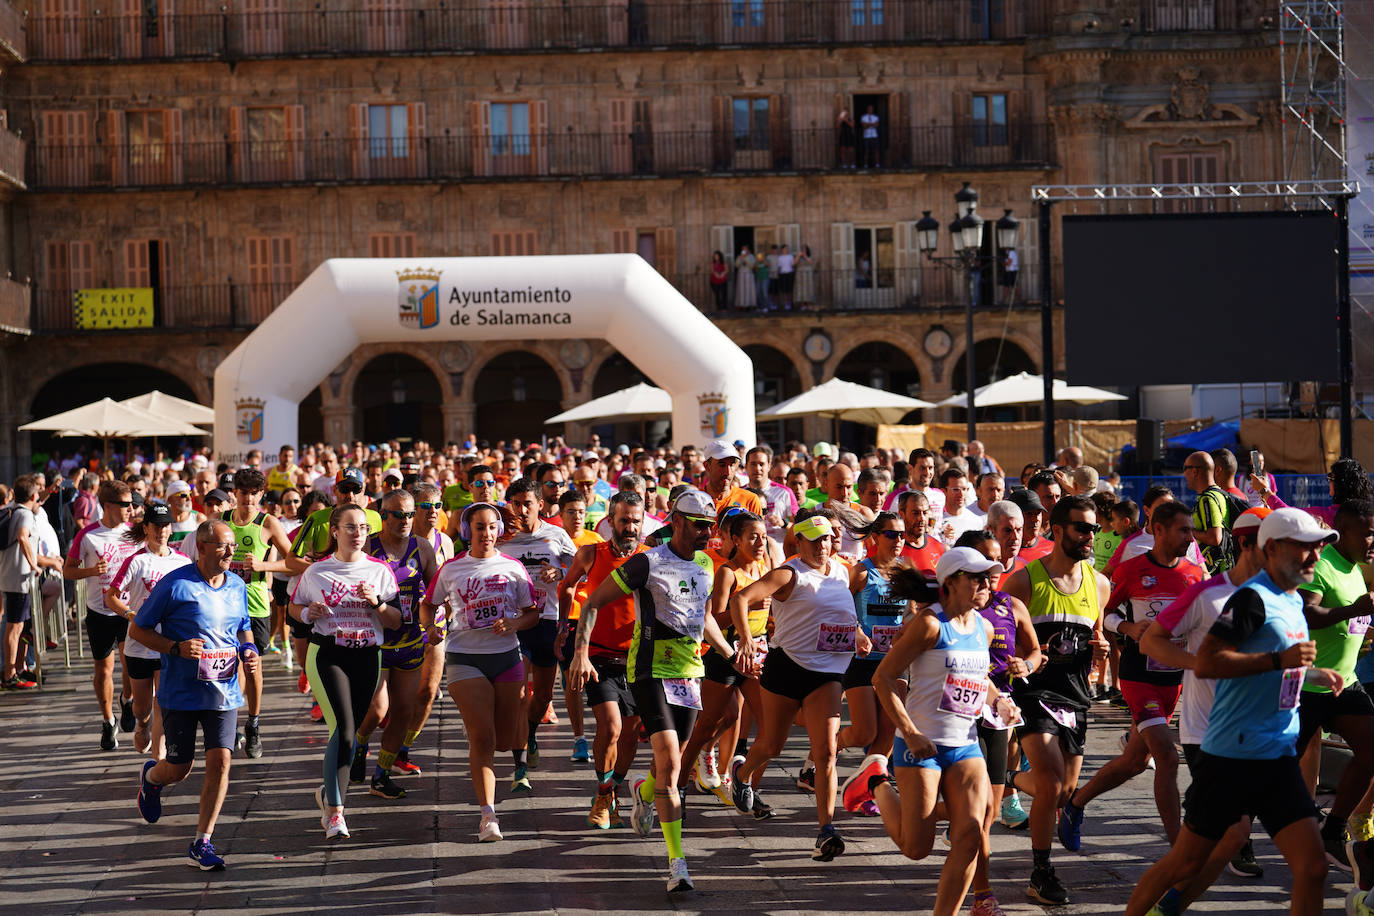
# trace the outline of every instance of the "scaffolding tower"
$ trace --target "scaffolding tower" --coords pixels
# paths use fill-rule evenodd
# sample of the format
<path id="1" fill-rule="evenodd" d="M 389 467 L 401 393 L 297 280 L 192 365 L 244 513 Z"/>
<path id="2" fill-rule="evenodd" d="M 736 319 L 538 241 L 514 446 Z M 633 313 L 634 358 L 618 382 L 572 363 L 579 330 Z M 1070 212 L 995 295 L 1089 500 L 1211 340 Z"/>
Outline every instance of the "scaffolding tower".
<path id="1" fill-rule="evenodd" d="M 1291 180 L 1322 181 L 1348 178 L 1346 130 L 1347 106 L 1344 19 L 1344 0 L 1280 0 L 1278 21 L 1281 68 L 1281 113 L 1284 178 Z M 1291 197 L 1289 206 L 1331 205 L 1320 197 Z"/>

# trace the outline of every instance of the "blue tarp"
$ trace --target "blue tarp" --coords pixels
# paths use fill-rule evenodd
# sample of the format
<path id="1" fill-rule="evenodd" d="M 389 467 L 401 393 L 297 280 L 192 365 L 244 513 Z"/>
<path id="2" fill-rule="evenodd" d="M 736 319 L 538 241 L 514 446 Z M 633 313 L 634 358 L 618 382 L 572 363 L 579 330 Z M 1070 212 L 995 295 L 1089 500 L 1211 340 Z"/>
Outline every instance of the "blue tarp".
<path id="1" fill-rule="evenodd" d="M 1237 444 L 1237 438 L 1240 425 L 1239 421 L 1226 421 L 1211 425 L 1203 429 L 1174 436 L 1167 440 L 1167 445 L 1172 448 L 1184 448 L 1196 451 L 1200 450 L 1207 451 L 1225 447 L 1234 450 Z"/>

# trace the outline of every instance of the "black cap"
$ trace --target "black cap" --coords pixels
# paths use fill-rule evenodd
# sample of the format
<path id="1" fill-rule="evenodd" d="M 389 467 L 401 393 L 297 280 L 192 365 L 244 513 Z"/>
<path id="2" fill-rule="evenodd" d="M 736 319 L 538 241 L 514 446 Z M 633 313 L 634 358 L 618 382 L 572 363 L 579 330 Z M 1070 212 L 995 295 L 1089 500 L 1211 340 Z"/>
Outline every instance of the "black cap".
<path id="1" fill-rule="evenodd" d="M 226 492 L 232 491 L 235 487 L 235 475 L 231 472 L 226 472 L 218 477 L 218 488 Z"/>
<path id="2" fill-rule="evenodd" d="M 206 494 L 205 499 L 207 501 L 214 499 L 226 503 L 230 501 L 229 496 L 221 489 L 217 488 L 210 491 Z"/>
<path id="3" fill-rule="evenodd" d="M 1035 492 L 1027 488 L 1022 488 L 1011 493 L 1006 498 L 1020 508 L 1023 513 L 1045 513 L 1045 507 Z"/>
<path id="4" fill-rule="evenodd" d="M 144 497 L 138 491 L 132 491 L 130 497 L 132 505 L 136 507 L 144 505 L 145 501 Z"/>
<path id="5" fill-rule="evenodd" d="M 172 523 L 173 519 L 172 513 L 169 507 L 162 503 L 158 502 L 153 502 L 148 505 L 145 511 L 143 521 L 157 525 L 167 525 Z"/>

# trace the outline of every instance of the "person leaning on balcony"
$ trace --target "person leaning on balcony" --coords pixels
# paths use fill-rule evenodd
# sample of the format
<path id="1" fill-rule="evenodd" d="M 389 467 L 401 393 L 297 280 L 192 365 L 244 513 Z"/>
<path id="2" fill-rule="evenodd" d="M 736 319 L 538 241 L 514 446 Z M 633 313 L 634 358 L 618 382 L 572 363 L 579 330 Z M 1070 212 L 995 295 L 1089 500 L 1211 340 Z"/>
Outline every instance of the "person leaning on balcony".
<path id="1" fill-rule="evenodd" d="M 852 116 L 848 110 L 842 110 L 838 115 L 836 128 L 840 160 L 840 168 L 855 169 L 855 152 L 856 138 L 854 122 Z"/>
<path id="2" fill-rule="evenodd" d="M 747 310 L 755 307 L 756 293 L 756 285 L 754 271 L 755 259 L 748 245 L 743 245 L 735 261 L 736 275 L 734 306 L 736 310 Z"/>
<path id="3" fill-rule="evenodd" d="M 730 271 L 722 252 L 718 250 L 712 253 L 709 277 L 709 281 L 714 300 L 715 311 L 725 311 L 728 306 L 728 288 Z"/>
<path id="4" fill-rule="evenodd" d="M 798 307 L 804 310 L 815 303 L 816 295 L 815 272 L 818 266 L 809 246 L 803 243 L 796 258 L 793 301 Z"/>

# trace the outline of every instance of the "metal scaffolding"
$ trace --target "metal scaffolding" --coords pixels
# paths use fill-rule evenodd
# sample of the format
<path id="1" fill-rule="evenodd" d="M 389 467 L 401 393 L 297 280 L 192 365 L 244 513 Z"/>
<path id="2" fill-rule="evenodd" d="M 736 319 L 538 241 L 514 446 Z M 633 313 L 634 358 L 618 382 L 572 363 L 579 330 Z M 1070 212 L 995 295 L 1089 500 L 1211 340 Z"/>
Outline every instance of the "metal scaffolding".
<path id="1" fill-rule="evenodd" d="M 1347 108 L 1345 42 L 1343 0 L 1280 0 L 1278 21 L 1281 65 L 1281 109 L 1284 179 L 1319 181 L 1343 178 L 1348 175 L 1346 134 Z M 1311 205 L 1294 200 L 1290 206 Z"/>

